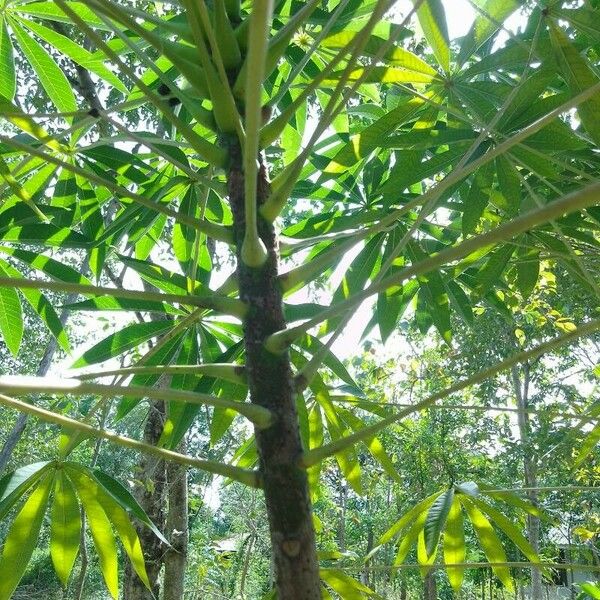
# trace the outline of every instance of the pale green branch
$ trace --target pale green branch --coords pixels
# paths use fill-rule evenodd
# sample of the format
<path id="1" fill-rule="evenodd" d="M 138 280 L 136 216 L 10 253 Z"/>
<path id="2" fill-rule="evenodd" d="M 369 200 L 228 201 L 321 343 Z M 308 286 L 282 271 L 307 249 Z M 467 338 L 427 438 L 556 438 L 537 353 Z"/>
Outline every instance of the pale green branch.
<path id="1" fill-rule="evenodd" d="M 219 378 L 238 384 L 245 385 L 246 381 L 245 367 L 243 365 L 226 363 L 209 363 L 211 364 L 188 365 L 171 365 L 139 366 L 127 367 L 111 370 L 106 370 L 91 372 L 78 373 L 71 376 L 81 380 L 85 380 L 111 376 L 122 376 L 144 374 L 182 375 L 205 376 Z"/>
<path id="2" fill-rule="evenodd" d="M 457 245 L 447 248 L 392 275 L 385 278 L 343 301 L 325 310 L 315 317 L 298 326 L 277 332 L 268 338 L 265 345 L 272 352 L 280 352 L 294 340 L 314 326 L 329 318 L 341 314 L 350 309 L 355 308 L 363 301 L 371 296 L 414 277 L 422 275 L 455 261 L 461 259 L 482 248 L 495 246 L 535 227 L 556 219 L 562 216 L 600 203 L 600 183 L 595 183 L 518 217 L 487 232 L 468 239 Z"/>
<path id="3" fill-rule="evenodd" d="M 7 278 L 1 277 L 0 282 L 0 287 L 4 287 L 20 289 L 43 289 L 60 292 L 74 293 L 95 296 L 109 296 L 119 298 L 160 302 L 171 304 L 179 304 L 213 310 L 241 318 L 245 315 L 247 308 L 245 303 L 239 300 L 222 296 L 202 296 L 169 294 L 90 285 L 67 282 L 34 280 L 27 279 Z"/>
<path id="4" fill-rule="evenodd" d="M 257 472 L 230 465 L 225 464 L 214 461 L 195 458 L 119 435 L 113 432 L 97 428 L 73 419 L 21 401 L 4 395 L 0 393 L 0 404 L 7 407 L 68 429 L 74 430 L 94 438 L 105 439 L 120 446 L 144 453 L 153 455 L 165 460 L 179 464 L 186 465 L 200 470 L 229 478 L 254 488 L 260 488 L 260 480 Z"/>
<path id="5" fill-rule="evenodd" d="M 477 384 L 519 363 L 536 359 L 544 354 L 584 336 L 592 334 L 600 329 L 600 318 L 584 324 L 573 331 L 564 334 L 541 344 L 529 350 L 518 353 L 468 378 L 434 394 L 410 407 L 383 419 L 352 434 L 320 447 L 305 452 L 301 460 L 301 465 L 306 468 L 313 466 L 326 458 L 344 450 L 355 444 L 371 438 L 387 427 L 401 420 L 411 414 L 424 410 L 438 401 L 466 388 Z"/>
<path id="6" fill-rule="evenodd" d="M 262 124 L 262 88 L 266 65 L 265 66 L 273 5 L 273 0 L 263 0 L 254 3 L 250 20 L 247 62 L 247 73 L 245 89 L 245 115 L 246 137 L 243 154 L 245 210 L 245 233 L 241 251 L 241 257 L 244 263 L 251 267 L 261 267 L 267 259 L 267 249 L 258 234 L 257 221 L 257 189 L 259 134 Z"/>
<path id="7" fill-rule="evenodd" d="M 130 385 L 126 386 L 108 385 L 84 382 L 77 379 L 61 379 L 50 377 L 1 376 L 0 381 L 0 392 L 15 395 L 21 395 L 35 393 L 86 395 L 96 395 L 107 398 L 112 397 L 124 396 L 157 400 L 182 402 L 231 409 L 246 417 L 260 429 L 268 428 L 273 422 L 272 413 L 263 407 L 250 403 L 229 400 L 207 394 L 182 390 Z"/>

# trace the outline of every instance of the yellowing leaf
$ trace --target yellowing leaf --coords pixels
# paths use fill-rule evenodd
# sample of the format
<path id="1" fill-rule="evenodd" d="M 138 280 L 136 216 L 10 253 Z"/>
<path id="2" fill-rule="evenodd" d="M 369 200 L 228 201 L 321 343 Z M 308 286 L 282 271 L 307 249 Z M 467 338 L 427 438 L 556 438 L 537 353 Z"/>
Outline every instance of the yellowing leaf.
<path id="1" fill-rule="evenodd" d="M 0 600 L 9 600 L 23 575 L 37 542 L 39 533 L 53 481 L 53 473 L 46 473 L 23 506 L 10 527 L 4 546 L 0 563 Z"/>
<path id="2" fill-rule="evenodd" d="M 465 561 L 466 552 L 464 530 L 464 521 L 463 514 L 459 498 L 454 498 L 453 502 L 448 515 L 446 527 L 444 534 L 443 541 L 444 561 L 447 565 L 452 564 L 459 564 Z M 447 567 L 447 573 L 450 584 L 455 592 L 459 591 L 462 585 L 464 574 L 464 569 L 460 567 Z"/>
<path id="3" fill-rule="evenodd" d="M 70 575 L 79 549 L 81 529 L 81 517 L 75 492 L 71 483 L 61 469 L 57 472 L 51 516 L 50 554 L 54 568 L 62 584 L 66 587 Z"/>

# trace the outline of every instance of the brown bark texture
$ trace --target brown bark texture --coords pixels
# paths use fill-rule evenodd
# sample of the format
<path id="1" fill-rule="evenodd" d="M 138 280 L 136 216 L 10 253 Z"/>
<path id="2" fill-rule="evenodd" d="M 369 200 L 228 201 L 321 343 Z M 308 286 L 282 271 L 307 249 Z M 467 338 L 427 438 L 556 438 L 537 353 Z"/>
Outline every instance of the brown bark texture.
<path id="1" fill-rule="evenodd" d="M 148 590 L 133 570 L 129 561 L 126 562 L 123 589 L 123 597 L 129 600 L 156 600 L 160 593 L 160 582 L 159 577 L 162 566 L 165 549 L 160 539 L 147 527 L 140 525 L 137 529 L 144 555 L 147 573 L 152 589 Z M 145 455 L 140 462 L 137 478 L 139 483 L 134 490 L 134 495 L 150 519 L 163 532 L 165 528 L 165 503 L 166 473 L 164 460 L 151 455 Z M 151 406 L 146 423 L 143 436 L 144 442 L 155 445 L 158 441 L 163 429 L 165 413 L 165 407 L 163 401 L 154 401 Z"/>
<path id="2" fill-rule="evenodd" d="M 267 261 L 260 268 L 251 268 L 244 264 L 240 255 L 245 230 L 244 183 L 241 154 L 238 143 L 234 141 L 229 144 L 230 164 L 228 175 L 228 194 L 234 218 L 234 231 L 238 262 L 237 272 L 241 299 L 250 307 L 244 321 L 246 364 L 251 401 L 270 410 L 275 417 L 273 425 L 267 429 L 255 431 L 260 463 L 259 465 L 269 522 L 277 593 L 280 600 L 319 600 L 321 596 L 307 475 L 298 465 L 302 452 L 289 353 L 273 354 L 265 349 L 264 342 L 273 333 L 285 328 L 281 290 L 278 280 L 278 259 L 276 235 L 272 225 L 259 217 L 258 224 L 259 234 L 268 251 Z M 261 163 L 257 187 L 258 204 L 263 203 L 269 193 L 269 184 L 264 164 Z"/>

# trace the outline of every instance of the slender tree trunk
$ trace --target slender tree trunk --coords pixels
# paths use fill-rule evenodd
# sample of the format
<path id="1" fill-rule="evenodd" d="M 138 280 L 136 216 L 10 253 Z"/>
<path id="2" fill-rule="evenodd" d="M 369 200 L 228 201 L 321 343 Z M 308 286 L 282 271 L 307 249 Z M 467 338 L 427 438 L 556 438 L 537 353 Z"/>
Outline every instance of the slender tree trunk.
<path id="1" fill-rule="evenodd" d="M 189 535 L 188 530 L 188 474 L 186 466 L 168 463 L 166 469 L 168 492 L 168 512 L 166 520 L 166 531 L 171 547 L 166 552 L 164 558 L 165 565 L 163 587 L 163 600 L 182 600 L 184 592 L 185 580 L 185 572 L 187 560 Z M 177 451 L 182 453 L 186 453 L 186 443 L 182 441 Z"/>
<path id="2" fill-rule="evenodd" d="M 9 462 L 13 452 L 24 432 L 28 421 L 28 414 L 20 413 L 11 431 L 8 435 L 0 451 L 0 475 L 5 470 Z M 36 375 L 42 377 L 46 375 L 52 363 L 53 358 L 58 346 L 55 338 L 51 336 L 36 371 Z M 59 319 L 64 327 L 70 313 L 64 309 L 60 314 Z M 72 302 L 76 299 L 77 295 L 69 295 L 66 300 L 67 304 Z"/>
<path id="3" fill-rule="evenodd" d="M 123 597 L 128 600 L 155 600 L 159 598 L 160 588 L 159 576 L 163 563 L 165 549 L 161 541 L 146 527 L 140 525 L 137 529 L 144 555 L 147 573 L 152 589 L 148 590 L 133 570 L 129 561 L 126 562 L 123 590 Z M 137 477 L 139 481 L 134 490 L 134 494 L 142 507 L 153 522 L 162 532 L 165 528 L 165 505 L 166 469 L 164 460 L 145 454 L 141 460 Z M 165 407 L 163 401 L 154 401 L 151 406 L 146 423 L 143 436 L 144 442 L 154 445 L 158 442 L 163 429 L 165 413 Z"/>
<path id="4" fill-rule="evenodd" d="M 430 571 L 425 578 L 423 583 L 424 585 L 424 600 L 437 600 L 437 583 L 434 571 Z"/>
<path id="5" fill-rule="evenodd" d="M 241 299 L 248 304 L 249 310 L 244 322 L 246 365 L 251 401 L 269 409 L 275 417 L 274 423 L 269 429 L 256 431 L 256 439 L 260 462 L 260 470 L 268 515 L 278 597 L 282 600 L 319 600 L 321 596 L 307 475 L 298 465 L 303 450 L 300 438 L 289 352 L 274 355 L 265 349 L 264 343 L 269 335 L 286 327 L 283 311 L 281 290 L 278 279 L 278 265 L 277 244 L 273 226 L 259 217 L 259 234 L 268 251 L 268 259 L 262 267 L 250 268 L 243 263 L 240 256 L 245 226 L 244 199 L 244 183 L 240 148 L 236 141 L 230 141 L 230 166 L 228 176 L 228 192 L 234 219 L 234 231 L 238 260 L 237 272 Z M 264 165 L 261 166 L 258 183 L 258 202 L 263 203 L 267 196 L 269 187 Z"/>
<path id="6" fill-rule="evenodd" d="M 340 478 L 339 482 L 340 502 L 340 510 L 338 528 L 338 545 L 340 552 L 346 552 L 346 532 L 345 528 L 346 510 L 348 490 L 343 480 Z"/>
<path id="7" fill-rule="evenodd" d="M 528 363 L 524 363 L 522 377 L 517 366 L 511 368 L 511 373 L 518 411 L 518 423 L 520 439 L 523 450 L 524 483 L 526 487 L 537 487 L 537 465 L 532 451 L 530 439 L 530 426 L 528 409 L 529 403 L 530 368 Z M 535 551 L 539 553 L 540 519 L 533 515 L 527 515 L 527 529 L 529 541 Z M 531 600 L 542 600 L 542 584 L 541 571 L 536 568 L 531 568 Z M 537 505 L 538 498 L 536 491 L 527 491 L 527 497 L 532 504 Z"/>
<path id="8" fill-rule="evenodd" d="M 400 596 L 400 600 L 407 600 L 407 585 L 405 580 L 404 579 L 401 581 Z"/>

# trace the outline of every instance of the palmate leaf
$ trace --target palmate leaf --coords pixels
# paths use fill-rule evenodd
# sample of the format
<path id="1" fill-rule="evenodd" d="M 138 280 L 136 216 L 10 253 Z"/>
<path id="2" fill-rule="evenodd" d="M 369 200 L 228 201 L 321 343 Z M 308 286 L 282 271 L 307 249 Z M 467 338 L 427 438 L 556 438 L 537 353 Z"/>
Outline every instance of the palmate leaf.
<path id="1" fill-rule="evenodd" d="M 118 596 L 118 561 L 117 548 L 111 523 L 97 497 L 97 485 L 91 480 L 75 469 L 68 469 L 69 478 L 73 483 L 86 515 L 88 524 L 99 560 L 101 572 L 108 590 L 112 597 L 116 600 Z"/>
<path id="2" fill-rule="evenodd" d="M 95 528 L 99 528 L 104 520 L 99 513 L 96 501 L 105 515 L 108 521 L 113 526 L 134 569 L 146 587 L 151 588 L 146 571 L 144 559 L 138 535 L 125 510 L 117 500 L 103 489 L 99 482 L 88 470 L 75 465 L 69 464 L 66 468 L 69 477 L 74 483 L 90 521 L 90 525 L 96 546 L 101 540 L 99 531 Z M 108 586 L 111 591 L 113 573 L 112 560 L 107 556 L 103 559 L 101 555 L 101 564 L 106 566 L 106 570 L 103 566 L 103 573 Z M 88 513 L 90 508 L 93 512 L 94 517 Z"/>
<path id="3" fill-rule="evenodd" d="M 78 501 L 73 486 L 62 469 L 57 471 L 55 481 L 54 495 L 51 513 L 51 524 L 50 553 L 55 572 L 65 588 L 79 550 L 81 531 L 81 518 Z"/>
<path id="4" fill-rule="evenodd" d="M 77 103 L 70 84 L 65 75 L 50 56 L 21 26 L 13 17 L 9 22 L 20 48 L 36 73 L 44 89 L 59 111 L 66 112 L 72 112 L 77 111 Z"/>
<path id="5" fill-rule="evenodd" d="M 26 569 L 31 556 L 36 545 L 43 518 L 46 511 L 48 499 L 53 485 L 54 477 L 53 473 L 47 472 L 41 478 L 39 482 L 15 518 L 8 532 L 0 559 L 0 600 L 9 600 L 18 584 Z"/>
<path id="6" fill-rule="evenodd" d="M 117 569 L 118 557 L 112 529 L 113 526 L 135 570 L 145 585 L 149 587 L 144 560 L 138 536 L 129 516 L 129 512 L 153 531 L 164 543 L 169 544 L 131 494 L 115 479 L 99 470 L 92 470 L 71 462 L 58 463 L 50 462 L 41 462 L 22 467 L 0 480 L 0 518 L 4 516 L 25 493 L 32 491 L 9 528 L 0 562 L 0 600 L 8 600 L 24 573 L 35 545 L 52 490 L 53 499 L 50 511 L 50 554 L 56 572 L 62 584 L 66 586 L 79 550 L 81 535 L 81 516 L 78 498 L 81 500 L 100 560 L 102 572 L 111 595 L 116 599 L 118 591 Z"/>
<path id="7" fill-rule="evenodd" d="M 23 334 L 23 317 L 20 298 L 17 291 L 14 289 L 3 287 L 0 290 L 0 331 L 7 347 L 14 356 L 18 354 Z M 6 270 L 0 264 L 0 277 L 9 277 L 9 275 Z"/>
<path id="8" fill-rule="evenodd" d="M 399 543 L 395 564 L 401 564 L 405 559 L 412 546 L 416 543 L 419 562 L 423 567 L 422 574 L 426 574 L 435 557 L 439 544 L 439 540 L 443 537 L 444 561 L 450 565 L 463 563 L 466 554 L 463 510 L 465 512 L 475 531 L 480 544 L 490 563 L 503 563 L 507 561 L 505 551 L 492 523 L 506 535 L 532 564 L 539 563 L 539 557 L 517 526 L 498 510 L 482 499 L 479 485 L 474 482 L 464 482 L 455 485 L 448 490 L 437 492 L 419 503 L 403 515 L 379 540 L 379 544 L 384 544 L 398 537 Z M 450 566 L 448 570 L 448 577 L 453 588 L 457 591 L 462 586 L 464 567 Z M 498 564 L 492 566 L 493 571 L 508 589 L 512 589 L 512 579 L 508 567 Z M 508 503 L 514 504 L 507 495 Z M 515 505 L 522 508 L 520 503 Z"/>
<path id="9" fill-rule="evenodd" d="M 5 20 L 0 18 L 0 94 L 11 101 L 14 96 L 16 88 L 16 79 L 13 55 L 13 47 L 9 35 Z"/>
<path id="10" fill-rule="evenodd" d="M 56 339 L 61 348 L 67 352 L 70 352 L 70 345 L 67 333 L 64 326 L 49 299 L 37 289 L 23 289 L 19 291 L 25 299 L 40 318 L 44 324 Z M 0 259 L 0 271 L 14 279 L 22 278 L 22 274 L 9 264 Z M 14 326 L 18 326 L 18 322 L 12 322 Z M 3 288 L 7 291 L 11 288 Z"/>
<path id="11" fill-rule="evenodd" d="M 450 67 L 450 57 L 449 38 L 444 8 L 441 0 L 424 0 L 424 2 L 417 2 L 417 0 L 413 0 L 413 5 L 418 6 L 417 11 L 417 15 L 424 34 L 427 41 L 431 47 L 436 58 L 442 69 L 447 72 Z"/>
<path id="12" fill-rule="evenodd" d="M 173 323 L 169 321 L 152 321 L 148 322 L 131 324 L 116 332 L 110 335 L 85 352 L 73 363 L 72 368 L 77 368 L 106 361 L 119 355 L 167 331 L 173 327 Z"/>

